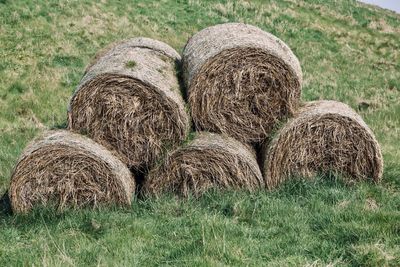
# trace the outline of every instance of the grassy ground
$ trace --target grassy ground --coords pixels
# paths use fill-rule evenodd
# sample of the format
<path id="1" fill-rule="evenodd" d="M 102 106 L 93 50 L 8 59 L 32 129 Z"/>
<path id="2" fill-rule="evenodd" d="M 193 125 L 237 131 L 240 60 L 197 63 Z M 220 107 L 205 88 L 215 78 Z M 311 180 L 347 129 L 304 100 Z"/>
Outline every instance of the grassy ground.
<path id="1" fill-rule="evenodd" d="M 351 1 L 290 0 L 282 1 L 208 1 L 202 0 L 106 1 L 42 1 L 0 0 L 0 194 L 6 191 L 13 166 L 26 143 L 38 133 L 44 130 L 65 125 L 67 103 L 83 72 L 85 66 L 98 49 L 115 40 L 139 35 L 160 39 L 181 50 L 189 36 L 206 26 L 229 21 L 238 21 L 253 24 L 273 33 L 289 44 L 302 62 L 304 78 L 303 100 L 336 99 L 349 104 L 360 113 L 376 134 L 382 146 L 385 163 L 384 179 L 381 185 L 360 184 L 352 187 L 347 187 L 332 179 L 292 182 L 271 193 L 261 192 L 249 194 L 243 192 L 211 193 L 198 200 L 179 201 L 167 195 L 164 199 L 135 202 L 129 210 L 113 209 L 94 211 L 70 211 L 60 215 L 41 208 L 28 216 L 11 216 L 0 212 L 0 266 L 15 265 L 185 265 L 189 266 L 218 265 L 267 265 L 276 266 L 299 265 L 318 266 L 322 265 L 355 266 L 400 266 L 400 16 Z"/>

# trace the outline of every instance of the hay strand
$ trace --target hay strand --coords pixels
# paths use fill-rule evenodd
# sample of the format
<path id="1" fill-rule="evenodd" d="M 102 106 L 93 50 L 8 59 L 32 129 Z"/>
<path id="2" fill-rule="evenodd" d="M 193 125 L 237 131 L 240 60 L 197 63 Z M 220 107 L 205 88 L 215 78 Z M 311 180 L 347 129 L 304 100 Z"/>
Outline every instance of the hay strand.
<path id="1" fill-rule="evenodd" d="M 186 197 L 190 195 L 198 196 L 212 188 L 223 189 L 240 189 L 254 190 L 258 188 L 263 187 L 264 183 L 259 167 L 257 163 L 255 153 L 252 149 L 229 137 L 205 132 L 200 132 L 191 142 L 184 146 L 177 149 L 168 155 L 165 161 L 150 172 L 146 180 L 144 187 L 144 194 L 154 196 L 158 196 L 163 193 L 174 193 L 178 195 Z"/>
<path id="2" fill-rule="evenodd" d="M 373 133 L 358 114 L 347 105 L 336 101 L 317 101 L 307 103 L 276 135 L 269 147 L 265 146 L 264 151 L 265 158 L 263 172 L 268 188 L 274 188 L 290 177 L 301 177 L 310 178 L 318 174 L 324 174 L 331 172 L 341 174 L 351 182 L 363 180 L 371 180 L 377 182 L 382 178 L 383 162 L 380 147 Z"/>
<path id="3" fill-rule="evenodd" d="M 183 54 L 183 68 L 186 87 L 188 88 L 188 99 L 191 109 L 193 120 L 197 129 L 221 133 L 231 136 L 243 142 L 258 142 L 264 140 L 271 132 L 276 122 L 287 116 L 291 115 L 298 105 L 301 91 L 302 75 L 299 61 L 287 45 L 276 37 L 254 26 L 238 23 L 229 23 L 209 27 L 195 34 L 186 44 Z"/>
<path id="4" fill-rule="evenodd" d="M 36 205 L 55 205 L 61 210 L 67 207 L 96 206 L 100 204 L 109 204 L 130 205 L 135 188 L 135 182 L 130 172 L 124 164 L 109 151 L 102 146 L 83 136 L 66 131 L 52 131 L 45 134 L 28 145 L 18 161 L 13 173 L 9 192 L 13 211 L 19 213 L 26 213 Z"/>
<path id="5" fill-rule="evenodd" d="M 146 168 L 154 163 L 167 147 L 175 147 L 185 139 L 189 129 L 189 119 L 184 106 L 175 69 L 180 60 L 179 54 L 169 46 L 161 42 L 146 38 L 133 38 L 116 44 L 110 47 L 108 51 L 101 52 L 90 65 L 86 72 L 70 102 L 69 113 L 69 129 L 74 131 L 87 133 L 91 138 L 105 146 L 117 151 L 124 162 L 135 169 Z"/>

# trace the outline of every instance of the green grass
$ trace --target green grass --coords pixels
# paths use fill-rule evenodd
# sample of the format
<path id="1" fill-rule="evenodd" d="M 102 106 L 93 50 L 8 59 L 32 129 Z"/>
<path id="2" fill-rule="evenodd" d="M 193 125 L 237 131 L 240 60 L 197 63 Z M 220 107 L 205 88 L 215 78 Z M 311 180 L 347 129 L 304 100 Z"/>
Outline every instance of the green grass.
<path id="1" fill-rule="evenodd" d="M 136 66 L 136 62 L 134 61 L 128 61 L 125 65 L 126 68 L 130 68 L 131 69 L 135 67 Z"/>
<path id="2" fill-rule="evenodd" d="M 378 186 L 364 183 L 349 187 L 331 179 L 319 179 L 307 182 L 291 182 L 271 193 L 213 192 L 197 200 L 180 201 L 168 196 L 158 200 L 135 201 L 130 209 L 109 208 L 96 211 L 82 210 L 56 214 L 50 210 L 39 209 L 29 216 L 12 216 L 0 212 L 0 266 L 17 265 L 140 265 L 151 266 L 160 265 L 213 266 L 218 265 L 324 266 L 328 264 L 342 266 L 400 266 L 400 16 L 388 11 L 380 10 L 348 0 L 326 1 L 317 0 L 255 1 L 158 0 L 150 1 L 42 1 L 0 0 L 0 194 L 6 191 L 14 164 L 26 144 L 37 134 L 46 129 L 62 127 L 66 122 L 66 110 L 69 99 L 83 72 L 85 66 L 99 49 L 114 41 L 135 36 L 145 36 L 165 41 L 180 51 L 189 37 L 198 30 L 217 23 L 236 21 L 253 24 L 276 35 L 288 43 L 299 58 L 304 72 L 304 84 L 302 96 L 304 100 L 333 99 L 347 103 L 359 112 L 375 133 L 382 146 L 385 163 L 383 182 Z"/>

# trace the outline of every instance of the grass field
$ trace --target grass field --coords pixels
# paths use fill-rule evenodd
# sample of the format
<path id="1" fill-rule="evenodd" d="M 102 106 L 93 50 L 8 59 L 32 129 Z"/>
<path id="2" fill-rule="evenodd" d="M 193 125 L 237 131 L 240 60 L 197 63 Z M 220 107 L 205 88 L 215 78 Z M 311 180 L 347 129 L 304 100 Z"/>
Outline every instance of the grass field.
<path id="1" fill-rule="evenodd" d="M 258 266 L 400 266 L 400 15 L 347 0 L 339 1 L 305 0 L 263 1 L 150 0 L 134 1 L 123 0 L 117 1 L 42 1 L 0 0 L 0 193 L 4 193 L 8 187 L 11 171 L 19 155 L 29 140 L 44 129 L 65 127 L 67 102 L 82 75 L 85 66 L 98 50 L 113 41 L 134 36 L 146 36 L 164 41 L 181 51 L 189 36 L 206 26 L 229 21 L 237 21 L 253 24 L 276 35 L 289 44 L 301 62 L 304 75 L 304 84 L 302 96 L 304 100 L 333 99 L 345 102 L 358 111 L 373 130 L 382 146 L 385 164 L 384 177 L 380 186 L 363 183 L 349 187 L 329 177 L 308 181 L 289 182 L 274 192 L 211 192 L 198 200 L 191 199 L 183 201 L 168 195 L 158 200 L 135 201 L 130 209 L 109 208 L 94 211 L 84 210 L 57 214 L 49 210 L 39 209 L 27 216 L 14 216 L 0 212 L 0 266 L 19 265 L 71 266 L 138 265 L 145 266 L 168 265 L 201 266 L 245 265 Z"/>

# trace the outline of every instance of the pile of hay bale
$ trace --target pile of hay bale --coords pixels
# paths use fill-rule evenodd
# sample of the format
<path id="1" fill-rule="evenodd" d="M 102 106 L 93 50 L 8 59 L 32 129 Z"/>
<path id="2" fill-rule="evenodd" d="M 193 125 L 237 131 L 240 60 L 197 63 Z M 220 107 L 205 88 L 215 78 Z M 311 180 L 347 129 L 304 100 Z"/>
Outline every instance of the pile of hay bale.
<path id="1" fill-rule="evenodd" d="M 145 197 L 171 193 L 186 197 L 191 195 L 198 196 L 211 189 L 242 190 L 274 189 L 287 179 L 308 178 L 334 172 L 351 182 L 363 180 L 377 182 L 381 179 L 383 166 L 380 148 L 373 133 L 358 114 L 345 104 L 334 101 L 301 102 L 302 73 L 299 61 L 289 47 L 278 38 L 254 26 L 238 23 L 226 23 L 201 30 L 188 40 L 181 56 L 167 44 L 147 38 L 135 38 L 115 43 L 99 53 L 89 65 L 69 104 L 68 113 L 68 130 L 49 131 L 28 145 L 19 160 L 12 175 L 9 193 L 13 210 L 17 212 L 26 212 L 37 206 L 46 205 L 58 208 L 106 205 L 129 205 L 136 192 Z"/>

